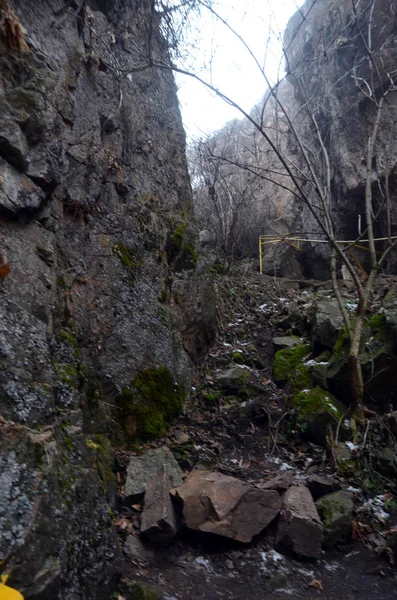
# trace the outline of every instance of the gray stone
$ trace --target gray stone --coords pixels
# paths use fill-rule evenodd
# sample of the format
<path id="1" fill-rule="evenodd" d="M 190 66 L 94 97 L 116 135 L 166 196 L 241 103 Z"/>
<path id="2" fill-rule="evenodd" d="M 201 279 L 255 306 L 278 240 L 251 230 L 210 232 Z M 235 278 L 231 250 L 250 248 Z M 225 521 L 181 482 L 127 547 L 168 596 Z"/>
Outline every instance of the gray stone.
<path id="1" fill-rule="evenodd" d="M 227 390 L 233 391 L 237 391 L 241 389 L 246 383 L 248 378 L 248 374 L 247 370 L 240 367 L 233 367 L 216 376 L 217 383 L 222 387 Z"/>
<path id="2" fill-rule="evenodd" d="M 324 495 L 329 494 L 337 490 L 339 486 L 338 482 L 330 477 L 323 475 L 314 474 L 309 477 L 307 481 L 307 486 L 311 493 L 314 500 L 316 500 Z"/>
<path id="3" fill-rule="evenodd" d="M 259 486 L 262 489 L 272 489 L 276 490 L 280 492 L 285 492 L 292 484 L 294 476 L 294 471 L 288 470 L 267 481 Z"/>
<path id="4" fill-rule="evenodd" d="M 343 323 L 343 319 L 338 305 L 336 300 L 330 300 L 324 299 L 316 302 L 315 303 L 313 308 L 314 312 L 312 323 L 312 330 L 311 334 L 313 346 L 315 352 L 324 347 L 329 348 L 333 348 L 337 339 L 339 329 Z"/>
<path id="5" fill-rule="evenodd" d="M 27 141 L 18 124 L 8 115 L 1 116 L 1 111 L 0 113 L 0 155 L 9 163 L 21 170 L 25 170 L 28 163 L 28 146 Z"/>
<path id="6" fill-rule="evenodd" d="M 273 338 L 273 343 L 276 350 L 278 350 L 286 348 L 291 348 L 302 343 L 302 339 L 297 336 L 277 336 Z"/>
<path id="7" fill-rule="evenodd" d="M 127 468 L 127 473 L 126 482 L 124 490 L 124 501 L 127 503 L 133 503 L 141 500 L 146 490 L 148 483 L 161 472 L 167 473 L 171 479 L 171 483 L 170 488 L 181 485 L 183 481 L 182 472 L 170 449 L 165 446 L 150 450 L 141 456 L 131 458 Z"/>
<path id="8" fill-rule="evenodd" d="M 282 502 L 278 493 L 273 490 L 262 490 L 253 488 L 249 485 L 237 479 L 216 472 L 198 471 L 192 472 L 184 484 L 172 492 L 176 500 L 182 503 L 184 522 L 188 528 L 229 538 L 246 543 L 250 542 L 254 536 L 258 534 L 273 521 L 280 511 Z"/>
<path id="9" fill-rule="evenodd" d="M 128 535 L 124 543 L 123 548 L 124 553 L 129 557 L 134 560 L 148 560 L 154 557 L 154 552 L 147 548 L 145 546 L 139 537 L 135 535 Z"/>
<path id="10" fill-rule="evenodd" d="M 319 558 L 321 551 L 321 546 L 323 535 L 323 529 L 321 521 L 309 490 L 305 487 L 298 487 L 294 486 L 289 488 L 284 497 L 283 507 L 281 511 L 276 540 L 279 547 L 289 549 L 299 556 L 307 558 Z"/>
<path id="11" fill-rule="evenodd" d="M 374 452 L 373 460 L 377 466 L 377 470 L 382 474 L 387 477 L 394 479 L 397 477 L 397 445 L 392 446 L 384 448 L 380 450 Z"/>
<path id="12" fill-rule="evenodd" d="M 143 537 L 153 544 L 165 546 L 172 542 L 179 529 L 179 521 L 170 495 L 170 491 L 173 486 L 173 479 L 167 469 L 167 465 L 163 463 L 163 467 L 147 485 L 145 495 L 144 506 L 141 518 L 141 533 Z"/>
<path id="13" fill-rule="evenodd" d="M 16 214 L 22 211 L 33 211 L 39 209 L 45 198 L 45 193 L 30 179 L 25 175 L 21 173 L 15 168 L 0 158 L 0 208 L 10 213 Z"/>
<path id="14" fill-rule="evenodd" d="M 173 434 L 175 438 L 177 444 L 180 445 L 188 443 L 190 440 L 190 436 L 185 432 L 181 430 L 175 430 Z"/>
<path id="15" fill-rule="evenodd" d="M 316 506 L 322 520 L 324 527 L 324 545 L 330 547 L 342 542 L 350 541 L 351 537 L 353 512 L 353 501 L 352 494 L 344 491 L 340 491 L 324 496 L 316 501 Z"/>

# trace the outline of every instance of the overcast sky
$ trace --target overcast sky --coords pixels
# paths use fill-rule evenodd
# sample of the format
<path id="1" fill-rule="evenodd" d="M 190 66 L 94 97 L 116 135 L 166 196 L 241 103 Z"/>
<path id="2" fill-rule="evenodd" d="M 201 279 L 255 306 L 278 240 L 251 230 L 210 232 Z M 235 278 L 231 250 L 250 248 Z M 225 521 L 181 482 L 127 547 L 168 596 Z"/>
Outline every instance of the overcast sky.
<path id="1" fill-rule="evenodd" d="M 208 81 L 234 100 L 248 112 L 258 102 L 265 92 L 266 86 L 263 77 L 253 59 L 240 41 L 221 23 L 208 13 L 203 13 L 201 20 L 195 24 L 200 33 L 195 42 L 195 47 L 192 53 L 195 57 L 194 68 L 202 78 Z M 216 8 L 219 13 L 247 43 L 261 65 L 265 64 L 268 76 L 275 81 L 280 67 L 280 45 L 282 33 L 289 19 L 304 0 L 216 0 Z M 199 83 L 187 77 L 176 75 L 184 124 L 188 137 L 195 137 L 219 129 L 228 121 L 241 115 L 234 109 L 208 91 Z"/>

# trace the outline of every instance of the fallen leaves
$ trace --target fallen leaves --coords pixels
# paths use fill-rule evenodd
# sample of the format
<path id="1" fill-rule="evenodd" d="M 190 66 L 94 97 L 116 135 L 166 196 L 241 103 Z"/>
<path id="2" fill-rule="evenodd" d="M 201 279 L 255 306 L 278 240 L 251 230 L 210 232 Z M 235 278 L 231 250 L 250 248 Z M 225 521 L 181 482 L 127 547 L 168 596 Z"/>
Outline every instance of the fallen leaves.
<path id="1" fill-rule="evenodd" d="M 314 579 L 307 584 L 309 585 L 307 586 L 312 587 L 317 590 L 322 592 L 323 590 L 322 580 Z"/>

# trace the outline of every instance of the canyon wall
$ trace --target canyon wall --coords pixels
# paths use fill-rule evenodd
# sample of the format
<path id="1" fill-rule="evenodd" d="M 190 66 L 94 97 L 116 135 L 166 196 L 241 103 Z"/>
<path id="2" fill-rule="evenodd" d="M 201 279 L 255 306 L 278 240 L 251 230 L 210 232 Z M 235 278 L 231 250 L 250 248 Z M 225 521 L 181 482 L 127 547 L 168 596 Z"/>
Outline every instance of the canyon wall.
<path id="1" fill-rule="evenodd" d="M 9 581 L 29 599 L 85 600 L 107 598 L 119 571 L 119 549 L 111 523 L 116 488 L 113 476 L 113 444 L 121 445 L 162 433 L 188 396 L 194 362 L 204 355 L 215 334 L 213 297 L 195 253 L 195 227 L 191 212 L 191 192 L 185 157 L 185 142 L 172 71 L 147 68 L 150 52 L 167 58 L 167 49 L 149 0 L 88 0 L 83 2 L 0 0 L 0 560 L 11 574 Z"/>

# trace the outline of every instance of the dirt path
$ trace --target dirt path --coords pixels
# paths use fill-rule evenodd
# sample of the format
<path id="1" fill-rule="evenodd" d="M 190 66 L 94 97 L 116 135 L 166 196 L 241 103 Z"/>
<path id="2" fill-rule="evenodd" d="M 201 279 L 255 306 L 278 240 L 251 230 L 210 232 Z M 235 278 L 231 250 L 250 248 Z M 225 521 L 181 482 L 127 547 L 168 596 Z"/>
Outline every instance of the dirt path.
<path id="1" fill-rule="evenodd" d="M 362 499 L 360 490 L 351 487 L 354 482 L 338 477 L 326 456 L 325 450 L 291 432 L 286 400 L 283 392 L 271 379 L 273 350 L 272 339 L 278 323 L 291 317 L 291 305 L 301 307 L 300 316 L 304 321 L 307 290 L 300 290 L 297 284 L 261 278 L 253 273 L 244 280 L 240 275 L 218 284 L 219 311 L 220 315 L 218 344 L 212 350 L 195 383 L 185 417 L 179 421 L 167 437 L 150 446 L 167 444 L 187 474 L 193 467 L 204 467 L 254 483 L 264 481 L 281 472 L 291 470 L 298 485 L 313 472 L 335 476 L 341 487 L 355 489 L 357 503 Z M 119 594 L 129 600 L 160 598 L 167 600 L 283 600 L 288 598 L 308 600 L 318 598 L 333 600 L 397 600 L 397 572 L 392 563 L 392 555 L 379 549 L 378 524 L 363 530 L 369 535 L 356 534 L 357 539 L 348 545 L 324 551 L 319 561 L 303 562 L 274 551 L 275 531 L 271 528 L 257 537 L 251 545 L 245 546 L 213 538 L 205 538 L 183 531 L 169 548 L 157 549 L 142 546 L 140 541 L 125 557 L 124 581 Z M 219 385 L 219 373 L 235 365 L 242 365 L 249 375 L 246 390 L 226 390 Z M 120 536 L 125 539 L 127 533 L 139 539 L 139 508 L 123 507 L 118 518 Z M 121 477 L 129 453 L 120 453 Z M 391 515 L 386 527 L 397 526 L 397 516 Z M 370 523 L 365 513 L 360 513 L 357 519 Z"/>

